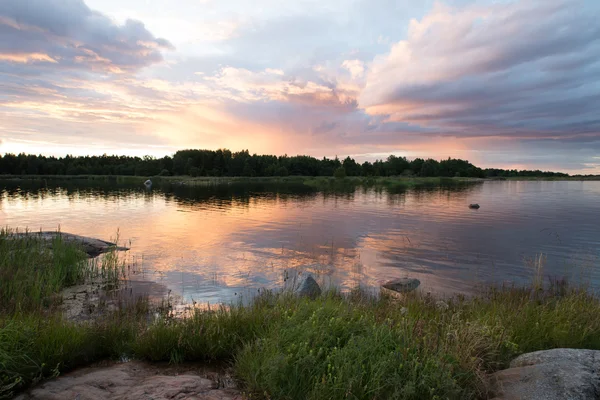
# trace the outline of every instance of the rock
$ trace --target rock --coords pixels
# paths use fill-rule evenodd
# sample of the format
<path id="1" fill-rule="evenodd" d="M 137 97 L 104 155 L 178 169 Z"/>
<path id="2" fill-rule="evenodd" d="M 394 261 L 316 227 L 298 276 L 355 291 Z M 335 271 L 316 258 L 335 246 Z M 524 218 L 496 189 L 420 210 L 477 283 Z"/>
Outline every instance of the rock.
<path id="1" fill-rule="evenodd" d="M 298 296 L 314 298 L 319 296 L 321 293 L 321 289 L 320 287 L 313 277 L 309 274 L 302 278 L 297 287 L 295 292 Z"/>
<path id="2" fill-rule="evenodd" d="M 480 205 L 476 203 L 472 204 L 470 204 L 469 207 L 471 209 L 479 209 L 480 207 Z"/>
<path id="3" fill-rule="evenodd" d="M 89 281 L 85 283 L 65 288 L 58 296 L 63 300 L 59 302 L 64 317 L 69 320 L 75 322 L 92 321 L 123 308 L 134 308 L 140 302 L 147 303 L 153 307 L 161 304 L 168 295 L 168 288 L 163 284 L 150 281 L 144 281 L 132 279 L 127 279 L 126 283 L 112 287 L 107 287 L 102 279 Z M 174 303 L 182 302 L 179 296 L 171 294 L 171 298 Z"/>
<path id="4" fill-rule="evenodd" d="M 93 367 L 81 369 L 47 382 L 17 397 L 20 400 L 60 400 L 67 399 L 90 400 L 133 400 L 162 399 L 195 400 L 199 399 L 210 400 L 241 400 L 242 396 L 234 387 L 223 387 L 217 382 L 223 382 L 222 378 L 210 379 L 198 375 L 199 371 L 197 367 L 179 371 L 169 367 L 158 367 L 151 364 L 139 362 L 129 362 L 106 367 Z"/>
<path id="5" fill-rule="evenodd" d="M 541 351 L 521 355 L 511 362 L 509 369 L 499 371 L 492 375 L 491 381 L 496 400 L 532 400 L 536 399 L 553 400 L 590 400 L 600 398 L 600 351 L 573 349 L 555 349 L 551 350 Z"/>
<path id="6" fill-rule="evenodd" d="M 383 288 L 394 291 L 400 293 L 406 293 L 414 290 L 420 285 L 420 281 L 415 278 L 401 278 L 399 279 L 391 280 L 382 285 Z"/>
<path id="7" fill-rule="evenodd" d="M 119 247 L 114 243 L 109 242 L 97 239 L 73 234 L 51 231 L 43 231 L 39 232 L 34 232 L 16 233 L 10 234 L 7 238 L 21 239 L 29 237 L 46 241 L 48 248 L 52 248 L 53 241 L 59 236 L 66 243 L 78 243 L 89 257 L 95 257 L 112 249 L 121 250 L 129 250 L 125 247 Z"/>

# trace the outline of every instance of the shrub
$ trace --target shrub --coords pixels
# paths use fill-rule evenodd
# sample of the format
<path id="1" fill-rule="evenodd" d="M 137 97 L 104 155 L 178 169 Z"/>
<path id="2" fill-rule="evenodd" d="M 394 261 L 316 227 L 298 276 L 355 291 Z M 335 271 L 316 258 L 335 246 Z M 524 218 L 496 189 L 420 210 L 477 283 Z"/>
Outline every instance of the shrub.
<path id="1" fill-rule="evenodd" d="M 282 167 L 277 168 L 276 173 L 277 177 L 278 176 L 284 177 L 289 175 L 288 169 L 284 166 L 280 166 Z"/>
<path id="2" fill-rule="evenodd" d="M 334 173 L 334 177 L 339 179 L 347 177 L 346 176 L 346 171 L 344 167 L 340 167 L 336 169 Z"/>

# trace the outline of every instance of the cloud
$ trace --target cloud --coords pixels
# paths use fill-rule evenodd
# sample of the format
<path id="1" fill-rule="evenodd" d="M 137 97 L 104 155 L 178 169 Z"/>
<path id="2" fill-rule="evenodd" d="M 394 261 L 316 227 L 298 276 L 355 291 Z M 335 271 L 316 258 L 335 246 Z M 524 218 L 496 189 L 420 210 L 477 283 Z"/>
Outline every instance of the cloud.
<path id="1" fill-rule="evenodd" d="M 352 78 L 356 79 L 362 77 L 364 73 L 365 69 L 364 64 L 361 60 L 345 60 L 342 64 L 342 66 L 348 70 L 351 74 Z"/>
<path id="2" fill-rule="evenodd" d="M 81 0 L 0 0 L 0 131 L 4 140 L 2 151 L 74 148 L 79 153 L 103 151 L 119 153 L 145 151 L 165 154 L 182 147 L 247 148 L 256 152 L 342 156 L 350 154 L 362 160 L 393 153 L 415 157 L 462 157 L 485 166 L 521 165 L 568 170 L 600 169 L 600 121 L 596 108 L 600 97 L 600 28 L 597 23 L 600 7 L 587 0 L 445 0 L 448 5 L 402 0 L 301 0 L 295 3 L 261 0 L 253 4 L 237 1 L 200 4 L 193 0 L 166 5 L 162 0 L 130 0 L 125 9 L 118 0 L 87 0 L 92 9 Z M 169 41 L 159 38 L 158 31 L 177 44 L 175 52 Z M 127 19 L 132 14 L 145 23 Z"/>
<path id="3" fill-rule="evenodd" d="M 25 54 L 0 54 L 0 62 L 5 61 L 17 63 L 45 62 L 56 63 L 58 62 L 47 54 L 37 53 L 29 53 Z"/>
<path id="4" fill-rule="evenodd" d="M 365 86 L 358 103 L 371 114 L 388 115 L 390 120 L 405 121 L 436 128 L 439 133 L 461 137 L 488 136 L 504 136 L 527 139 L 536 138 L 567 140 L 591 134 L 599 150 L 600 122 L 594 105 L 600 98 L 600 28 L 597 23 L 600 9 L 580 0 L 534 0 L 452 8 L 438 4 L 424 19 L 411 21 L 406 40 L 395 43 L 387 54 L 376 57 L 369 67 Z"/>
<path id="5" fill-rule="evenodd" d="M 129 152 L 131 146 L 167 146 L 166 140 L 148 134 L 143 127 L 151 122 L 153 111 L 173 109 L 179 103 L 169 106 L 166 100 L 173 100 L 173 95 L 155 104 L 146 97 L 130 94 L 127 89 L 143 68 L 163 61 L 162 51 L 173 48 L 167 40 L 156 38 L 140 21 L 128 20 L 120 26 L 105 15 L 91 9 L 82 0 L 21 0 L 0 2 L 0 87 L 0 130 L 5 140 L 2 150 L 11 151 L 18 149 L 62 149 L 69 148 L 92 152 L 112 147 Z"/>
<path id="6" fill-rule="evenodd" d="M 127 73 L 163 60 L 161 51 L 174 48 L 167 40 L 154 37 L 140 21 L 128 20 L 122 25 L 118 25 L 105 15 L 91 9 L 81 0 L 21 0 L 0 2 L 0 63 L 45 63 L 52 69 L 60 68 L 79 69 L 104 73 Z"/>

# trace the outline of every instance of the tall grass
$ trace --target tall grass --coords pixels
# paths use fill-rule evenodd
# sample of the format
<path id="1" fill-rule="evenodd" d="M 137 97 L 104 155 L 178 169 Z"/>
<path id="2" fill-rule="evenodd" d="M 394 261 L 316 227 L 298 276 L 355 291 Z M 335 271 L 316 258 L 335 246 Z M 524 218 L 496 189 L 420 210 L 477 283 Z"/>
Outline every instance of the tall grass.
<path id="1" fill-rule="evenodd" d="M 82 249 L 77 244 L 64 242 L 59 234 L 50 242 L 41 239 L 35 235 L 16 235 L 9 230 L 3 229 L 0 232 L 0 312 L 6 313 L 33 312 L 44 310 L 60 304 L 61 300 L 59 294 L 62 289 L 92 279 L 98 278 L 107 283 L 116 284 L 125 275 L 124 266 L 115 251 L 106 254 L 99 258 L 90 260 Z"/>
<path id="2" fill-rule="evenodd" d="M 272 323 L 272 329 L 244 347 L 236 357 L 235 367 L 238 375 L 252 393 L 267 393 L 270 398 L 291 399 L 386 398 L 409 399 L 449 398 L 453 399 L 486 398 L 488 394 L 486 375 L 507 365 L 519 353 L 559 347 L 567 347 L 600 349 L 600 320 L 594 316 L 600 312 L 600 301 L 584 291 L 562 288 L 558 290 L 547 288 L 532 299 L 530 290 L 510 287 L 503 287 L 489 290 L 469 299 L 457 297 L 444 302 L 417 295 L 408 296 L 401 300 L 386 299 L 349 299 L 339 295 L 330 295 L 314 301 L 298 300 L 288 301 L 282 309 L 283 316 Z"/>
<path id="3" fill-rule="evenodd" d="M 134 315 L 114 317 L 110 320 L 88 324 L 78 324 L 64 320 L 60 314 L 45 316 L 38 314 L 0 316 L 0 398 L 11 396 L 14 392 L 46 378 L 57 376 L 62 372 L 100 360 L 108 358 L 116 358 L 126 353 L 132 340 L 140 327 L 138 318 Z"/>
<path id="4" fill-rule="evenodd" d="M 470 399 L 488 398 L 487 377 L 489 373 L 505 367 L 513 357 L 524 352 L 561 347 L 600 349 L 600 299 L 591 293 L 556 281 L 544 284 L 537 278 L 530 287 L 505 286 L 488 288 L 471 297 L 457 296 L 442 301 L 431 296 L 415 293 L 396 298 L 385 296 L 373 297 L 357 291 L 347 296 L 330 290 L 315 300 L 294 297 L 288 293 L 264 293 L 248 306 L 234 305 L 194 311 L 182 318 L 174 318 L 163 305 L 155 318 L 147 317 L 154 311 L 146 301 L 124 306 L 91 322 L 75 323 L 64 320 L 57 309 L 46 305 L 42 299 L 57 293 L 63 286 L 86 278 L 77 247 L 59 245 L 50 253 L 35 243 L 2 243 L 0 270 L 3 278 L 18 276 L 17 283 L 1 283 L 3 301 L 9 298 L 10 306 L 0 307 L 0 397 L 7 396 L 40 380 L 101 359 L 125 357 L 177 363 L 187 361 L 225 361 L 231 363 L 241 387 L 254 398 L 287 399 Z M 36 301 L 27 301 L 15 288 L 34 294 Z M 44 277 L 50 277 L 53 284 L 39 288 Z M 120 265 L 116 256 L 108 265 Z M 59 272 L 47 271 L 55 266 Z"/>
<path id="5" fill-rule="evenodd" d="M 76 284 L 84 278 L 87 262 L 87 255 L 77 247 L 66 243 L 59 237 L 53 240 L 50 247 L 45 241 L 30 236 L 14 237 L 10 231 L 2 230 L 0 234 L 0 309 L 4 312 L 25 312 L 54 304 L 59 300 L 56 295 L 62 288 Z"/>

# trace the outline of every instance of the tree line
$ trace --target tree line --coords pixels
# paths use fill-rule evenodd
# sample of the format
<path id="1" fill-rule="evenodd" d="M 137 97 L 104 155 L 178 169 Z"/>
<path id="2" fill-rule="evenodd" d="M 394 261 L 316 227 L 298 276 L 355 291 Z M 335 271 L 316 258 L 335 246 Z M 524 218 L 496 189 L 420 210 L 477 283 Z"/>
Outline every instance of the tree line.
<path id="1" fill-rule="evenodd" d="M 100 175 L 163 176 L 177 175 L 221 177 L 242 176 L 287 176 L 291 175 L 306 176 L 369 176 L 474 177 L 480 178 L 493 177 L 568 177 L 565 173 L 524 170 L 482 169 L 465 160 L 449 158 L 441 161 L 418 158 L 412 160 L 392 155 L 383 160 L 359 163 L 349 156 L 343 159 L 317 158 L 309 156 L 282 156 L 250 154 L 247 150 L 236 152 L 224 149 L 217 150 L 179 150 L 172 156 L 157 158 L 149 156 L 141 157 L 119 156 L 69 156 L 61 157 L 21 154 L 6 154 L 0 157 L 0 174 L 21 175 Z"/>

